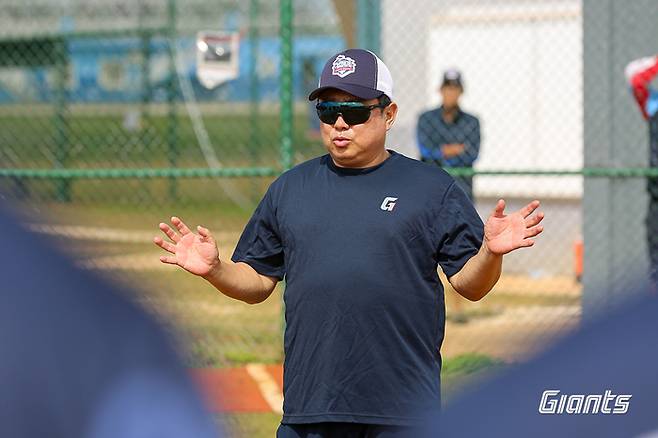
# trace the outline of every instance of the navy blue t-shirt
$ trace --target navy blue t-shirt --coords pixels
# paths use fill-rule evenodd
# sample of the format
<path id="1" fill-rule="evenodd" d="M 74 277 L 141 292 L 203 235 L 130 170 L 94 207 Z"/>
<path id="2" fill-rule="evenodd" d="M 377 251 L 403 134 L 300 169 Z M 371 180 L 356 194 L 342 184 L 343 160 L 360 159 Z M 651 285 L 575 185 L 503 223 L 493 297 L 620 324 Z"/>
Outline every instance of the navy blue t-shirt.
<path id="1" fill-rule="evenodd" d="M 298 165 L 273 182 L 242 234 L 232 260 L 246 262 L 261 274 L 286 279 L 285 302 L 284 423 L 347 422 L 400 425 L 412 424 L 428 409 L 440 409 L 440 348 L 444 336 L 445 314 L 443 289 L 437 273 L 437 262 L 448 277 L 458 272 L 481 247 L 483 235 L 483 224 L 472 204 L 450 175 L 443 170 L 390 151 L 391 156 L 378 166 L 362 169 L 339 168 L 327 154 Z"/>

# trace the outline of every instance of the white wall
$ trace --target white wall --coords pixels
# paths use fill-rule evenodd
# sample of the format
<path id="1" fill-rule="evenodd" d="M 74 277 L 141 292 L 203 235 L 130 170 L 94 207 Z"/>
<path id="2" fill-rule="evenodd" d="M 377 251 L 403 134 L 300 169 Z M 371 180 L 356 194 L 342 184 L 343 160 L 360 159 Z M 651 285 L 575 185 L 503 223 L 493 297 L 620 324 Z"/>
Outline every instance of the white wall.
<path id="1" fill-rule="evenodd" d="M 391 34 L 396 25 L 392 20 L 404 20 L 401 11 L 386 11 L 401 7 L 393 2 L 385 3 L 383 18 L 383 55 L 393 71 L 396 82 L 396 95 L 401 107 L 401 116 L 390 146 L 402 145 L 400 151 L 416 156 L 415 139 L 415 120 L 420 111 L 439 104 L 437 89 L 443 69 L 456 66 L 463 72 L 466 90 L 462 103 L 464 109 L 481 117 L 483 139 L 480 158 L 476 164 L 478 170 L 579 169 L 583 163 L 582 111 L 582 33 L 580 0 L 520 2 L 512 0 L 475 2 L 464 0 L 450 2 L 438 2 L 409 10 L 422 10 L 424 18 L 417 21 L 417 30 L 410 35 L 398 36 Z M 578 177 L 506 177 L 480 176 L 474 181 L 477 196 L 505 196 L 575 198 L 582 196 L 582 179 Z"/>

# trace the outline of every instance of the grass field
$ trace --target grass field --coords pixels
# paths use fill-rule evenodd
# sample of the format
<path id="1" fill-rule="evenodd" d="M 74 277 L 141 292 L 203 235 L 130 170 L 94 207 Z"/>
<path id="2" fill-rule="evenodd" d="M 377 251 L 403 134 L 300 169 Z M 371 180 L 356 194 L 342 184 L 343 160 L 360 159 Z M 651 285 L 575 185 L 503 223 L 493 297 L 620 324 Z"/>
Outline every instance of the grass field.
<path id="1" fill-rule="evenodd" d="M 177 116 L 173 121 L 165 114 L 152 115 L 142 114 L 139 126 L 128 126 L 124 119 L 129 112 L 134 112 L 135 108 L 120 106 L 104 114 L 90 113 L 80 109 L 73 114 L 68 114 L 63 124 L 56 123 L 54 114 L 36 112 L 29 114 L 29 108 L 10 114 L 4 110 L 0 115 L 0 130 L 4 147 L 0 151 L 0 161 L 4 167 L 23 168 L 54 168 L 59 161 L 61 166 L 70 168 L 145 167 L 205 167 L 207 163 L 189 117 L 184 113 Z M 276 166 L 280 161 L 280 122 L 278 114 L 269 110 L 253 120 L 248 114 L 234 114 L 230 113 L 207 115 L 201 118 L 216 157 L 224 167 L 251 166 Z M 293 120 L 293 143 L 298 157 L 316 155 L 322 151 L 321 142 L 307 138 L 308 122 L 307 115 L 302 112 L 296 114 Z"/>
<path id="2" fill-rule="evenodd" d="M 204 153 L 191 121 L 184 112 L 180 112 L 174 122 L 162 111 L 142 115 L 139 127 L 129 127 L 123 120 L 136 106 L 109 105 L 87 111 L 83 105 L 68 113 L 65 123 L 58 123 L 52 109 L 21 106 L 14 109 L 0 108 L 0 168 L 21 169 L 171 168 L 208 168 L 215 158 L 221 167 L 238 168 L 267 167 L 279 172 L 282 168 L 279 115 L 273 110 L 263 111 L 254 119 L 246 112 L 210 112 L 203 117 L 203 124 L 211 142 L 211 155 Z M 137 179 L 102 180 L 90 179 L 65 181 L 54 179 L 48 180 L 0 178 L 0 192 L 17 199 L 29 201 L 41 208 L 51 201 L 68 197 L 74 202 L 90 207 L 86 212 L 109 210 L 119 216 L 128 210 L 135 210 L 143 214 L 155 207 L 166 207 L 168 212 L 190 206 L 199 210 L 219 205 L 223 206 L 222 217 L 230 216 L 237 204 L 242 209 L 252 210 L 271 178 L 261 178 Z M 322 154 L 324 150 L 319 139 L 307 136 L 309 126 L 305 110 L 300 110 L 293 118 L 294 163 Z M 123 224 L 132 228 L 135 224 Z"/>

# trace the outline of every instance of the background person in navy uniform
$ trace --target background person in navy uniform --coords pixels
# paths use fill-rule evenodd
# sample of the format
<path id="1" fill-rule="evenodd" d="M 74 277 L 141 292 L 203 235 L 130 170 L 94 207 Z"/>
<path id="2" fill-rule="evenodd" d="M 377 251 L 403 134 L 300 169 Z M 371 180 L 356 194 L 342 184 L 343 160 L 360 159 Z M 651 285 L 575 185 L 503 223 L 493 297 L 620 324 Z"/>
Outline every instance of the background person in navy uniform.
<path id="1" fill-rule="evenodd" d="M 445 70 L 439 91 L 442 101 L 442 105 L 426 112 L 422 113 L 418 120 L 417 129 L 417 138 L 421 161 L 433 164 L 442 167 L 472 167 L 479 154 L 480 144 L 480 124 L 476 117 L 462 111 L 459 105 L 459 100 L 463 93 L 463 84 L 461 72 L 454 69 Z M 459 323 L 464 323 L 468 320 L 463 304 L 463 299 L 448 284 L 446 294 L 450 320 Z M 454 176 L 456 182 L 473 202 L 473 176 Z"/>
<path id="2" fill-rule="evenodd" d="M 442 100 L 442 106 L 420 114 L 417 125 L 417 138 L 421 161 L 432 163 L 442 167 L 467 167 L 471 168 L 478 157 L 480 148 L 480 127 L 479 120 L 474 116 L 463 111 L 458 104 L 463 92 L 462 74 L 457 70 L 451 69 L 444 73 L 442 83 L 439 90 Z M 472 201 L 473 198 L 473 176 L 456 176 L 456 181 L 467 194 Z"/>
<path id="3" fill-rule="evenodd" d="M 658 55 L 635 60 L 626 67 L 625 74 L 637 103 L 643 116 L 648 123 L 649 133 L 649 167 L 658 168 L 658 91 L 650 85 L 658 76 Z M 647 187 L 649 195 L 649 206 L 646 221 L 646 227 L 650 260 L 651 278 L 654 290 L 658 289 L 658 178 L 650 176 L 647 180 Z"/>
<path id="4" fill-rule="evenodd" d="M 352 48 L 331 57 L 322 71 L 319 86 L 308 98 L 318 101 L 317 110 L 327 154 L 298 165 L 273 182 L 245 228 L 231 260 L 220 258 L 212 233 L 201 225 L 194 234 L 177 216 L 171 219 L 176 230 L 164 223 L 159 226 L 171 241 L 156 237 L 155 243 L 171 254 L 160 257 L 163 263 L 175 264 L 201 276 L 226 295 L 250 303 L 262 302 L 271 294 L 277 282 L 286 278 L 285 313 L 284 413 L 278 437 L 400 437 L 414 435 L 410 428 L 419 425 L 426 413 L 440 410 L 440 347 L 444 337 L 445 315 L 442 286 L 436 270 L 439 263 L 456 290 L 470 300 L 481 300 L 500 277 L 503 254 L 530 245 L 541 230 L 542 213 L 533 214 L 540 202 L 535 200 L 513 214 L 504 214 L 505 201 L 500 200 L 484 226 L 470 200 L 445 171 L 385 149 L 386 132 L 392 127 L 397 113 L 391 75 L 382 61 L 369 51 Z"/>

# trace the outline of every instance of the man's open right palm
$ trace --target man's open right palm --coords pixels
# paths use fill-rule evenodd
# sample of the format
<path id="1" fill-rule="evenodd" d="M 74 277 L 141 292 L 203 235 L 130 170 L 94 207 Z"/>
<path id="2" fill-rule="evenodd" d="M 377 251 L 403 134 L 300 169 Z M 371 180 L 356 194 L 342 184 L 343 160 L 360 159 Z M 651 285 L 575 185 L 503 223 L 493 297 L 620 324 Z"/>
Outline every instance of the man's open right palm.
<path id="1" fill-rule="evenodd" d="M 177 217 L 172 217 L 171 221 L 181 234 L 176 233 L 170 226 L 164 223 L 159 224 L 160 230 L 167 235 L 171 242 L 158 237 L 154 237 L 154 243 L 172 255 L 161 256 L 159 261 L 169 264 L 175 264 L 196 275 L 205 276 L 209 274 L 219 263 L 219 254 L 215 240 L 209 230 L 200 226 L 197 228 L 198 234 L 192 233 L 188 227 Z"/>

